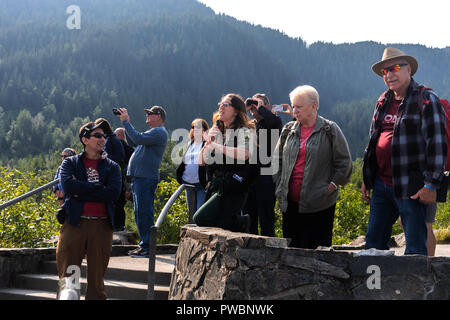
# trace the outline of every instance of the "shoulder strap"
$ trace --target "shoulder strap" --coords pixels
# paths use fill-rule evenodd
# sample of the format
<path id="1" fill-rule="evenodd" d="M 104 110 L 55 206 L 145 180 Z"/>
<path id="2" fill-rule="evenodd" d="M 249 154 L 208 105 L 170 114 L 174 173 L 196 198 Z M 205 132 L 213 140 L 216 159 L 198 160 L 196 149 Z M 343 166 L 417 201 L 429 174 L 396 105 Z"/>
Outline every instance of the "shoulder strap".
<path id="1" fill-rule="evenodd" d="M 442 105 L 444 110 L 444 113 L 446 117 L 448 122 L 450 122 L 450 104 L 448 100 L 446 99 L 440 99 Z"/>
<path id="2" fill-rule="evenodd" d="M 282 129 L 280 140 L 280 146 L 281 146 L 280 150 L 282 150 L 282 148 L 284 145 L 288 135 L 290 133 L 292 125 L 286 124 L 285 126 L 286 130 L 284 130 Z"/>
<path id="3" fill-rule="evenodd" d="M 423 109 L 423 104 L 424 100 L 423 95 L 425 90 L 431 90 L 433 89 L 424 86 L 420 86 L 420 90 L 418 98 L 418 106 L 420 109 L 420 113 L 422 113 Z"/>
<path id="4" fill-rule="evenodd" d="M 332 122 L 327 119 L 324 118 L 325 125 L 323 125 L 323 130 L 324 128 L 327 137 L 330 143 L 331 147 L 333 147 L 333 138 L 331 130 L 332 130 Z"/>
<path id="5" fill-rule="evenodd" d="M 331 131 L 331 126 L 330 122 L 326 121 L 326 125 L 324 127 L 325 132 L 329 141 L 331 146 L 333 146 L 332 136 Z"/>

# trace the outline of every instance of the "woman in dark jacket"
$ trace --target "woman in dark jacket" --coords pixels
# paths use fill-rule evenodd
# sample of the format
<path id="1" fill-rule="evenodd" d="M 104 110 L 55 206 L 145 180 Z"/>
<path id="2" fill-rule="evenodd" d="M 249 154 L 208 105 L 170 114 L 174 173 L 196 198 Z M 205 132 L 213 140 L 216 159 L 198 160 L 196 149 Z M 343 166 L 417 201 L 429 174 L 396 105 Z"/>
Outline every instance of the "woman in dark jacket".
<path id="1" fill-rule="evenodd" d="M 250 184 L 254 182 L 259 172 L 258 166 L 253 170 L 253 166 L 249 164 L 252 153 L 256 148 L 255 126 L 247 116 L 244 100 L 238 94 L 227 94 L 219 101 L 218 119 L 217 123 L 206 135 L 206 141 L 200 153 L 199 160 L 200 165 L 207 165 L 208 175 L 212 178 L 207 191 L 207 200 L 194 215 L 194 222 L 199 226 L 219 227 L 233 231 L 240 231 L 247 232 L 250 225 L 250 217 L 241 215 L 242 208 L 245 203 Z"/>
<path id="2" fill-rule="evenodd" d="M 186 189 L 186 196 L 189 212 L 189 223 L 193 223 L 193 215 L 203 204 L 205 200 L 207 180 L 206 170 L 205 166 L 199 166 L 198 160 L 199 154 L 205 142 L 203 138 L 204 133 L 208 131 L 209 127 L 208 123 L 203 119 L 197 118 L 192 121 L 191 125 L 191 129 L 189 133 L 190 141 L 184 154 L 182 161 L 178 167 L 176 173 L 178 183 L 191 185 L 195 187 Z"/>

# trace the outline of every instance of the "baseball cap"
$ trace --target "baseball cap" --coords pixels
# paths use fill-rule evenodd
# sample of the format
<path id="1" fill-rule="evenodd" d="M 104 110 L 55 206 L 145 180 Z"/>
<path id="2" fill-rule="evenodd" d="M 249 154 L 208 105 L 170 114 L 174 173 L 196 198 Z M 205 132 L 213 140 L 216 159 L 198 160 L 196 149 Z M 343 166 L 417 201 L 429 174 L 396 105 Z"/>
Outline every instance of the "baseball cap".
<path id="1" fill-rule="evenodd" d="M 81 142 L 82 137 L 89 137 L 91 132 L 98 128 L 101 128 L 104 132 L 105 133 L 109 132 L 110 128 L 109 124 L 104 121 L 101 121 L 97 123 L 91 122 L 89 122 L 83 125 L 79 130 L 79 138 Z"/>
<path id="2" fill-rule="evenodd" d="M 156 114 L 160 115 L 163 121 L 165 121 L 166 117 L 166 113 L 164 109 L 162 107 L 158 106 L 154 106 L 149 109 L 144 109 L 146 113 L 151 114 Z"/>

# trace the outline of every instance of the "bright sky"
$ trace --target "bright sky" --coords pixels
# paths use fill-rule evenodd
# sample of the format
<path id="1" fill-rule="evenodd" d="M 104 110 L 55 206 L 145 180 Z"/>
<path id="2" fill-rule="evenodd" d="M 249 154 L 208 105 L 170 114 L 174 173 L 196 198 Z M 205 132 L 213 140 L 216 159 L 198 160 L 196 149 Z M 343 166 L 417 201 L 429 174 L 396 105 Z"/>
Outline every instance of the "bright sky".
<path id="1" fill-rule="evenodd" d="M 337 43 L 365 41 L 370 40 L 383 43 L 410 43 L 442 48 L 450 45 L 450 0 L 306 0 L 198 0 L 219 13 L 223 13 L 254 24 L 279 30 L 291 37 L 300 37 L 309 44 L 318 41 Z"/>

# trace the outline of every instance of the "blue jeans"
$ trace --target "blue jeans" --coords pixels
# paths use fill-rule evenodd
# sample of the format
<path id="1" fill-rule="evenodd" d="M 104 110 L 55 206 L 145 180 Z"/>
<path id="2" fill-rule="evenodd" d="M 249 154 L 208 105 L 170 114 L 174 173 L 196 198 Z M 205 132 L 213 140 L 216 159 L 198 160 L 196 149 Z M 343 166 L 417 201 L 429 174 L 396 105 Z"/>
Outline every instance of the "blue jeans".
<path id="1" fill-rule="evenodd" d="M 393 187 L 386 185 L 377 177 L 372 192 L 370 204 L 370 212 L 365 249 L 374 248 L 384 250 L 390 249 L 388 243 L 391 236 L 392 227 L 400 215 L 401 217 L 406 239 L 406 248 L 404 254 L 416 254 L 427 255 L 427 248 L 426 244 L 427 236 L 427 231 L 425 221 L 427 206 L 421 203 L 417 200 L 407 199 L 398 199 L 394 198 L 394 194 Z"/>
<path id="2" fill-rule="evenodd" d="M 206 196 L 206 191 L 202 186 L 200 183 L 194 183 L 196 184 L 188 183 L 183 181 L 184 183 L 195 186 L 195 189 L 187 188 L 186 191 L 186 200 L 188 207 L 189 215 L 189 219 L 188 223 L 193 223 L 193 214 L 204 204 Z"/>
<path id="3" fill-rule="evenodd" d="M 155 193 L 159 180 L 158 178 L 151 178 L 133 177 L 132 181 L 133 198 L 134 206 L 135 219 L 140 239 L 139 245 L 142 249 L 149 250 L 150 227 L 154 225 L 154 201 Z"/>

